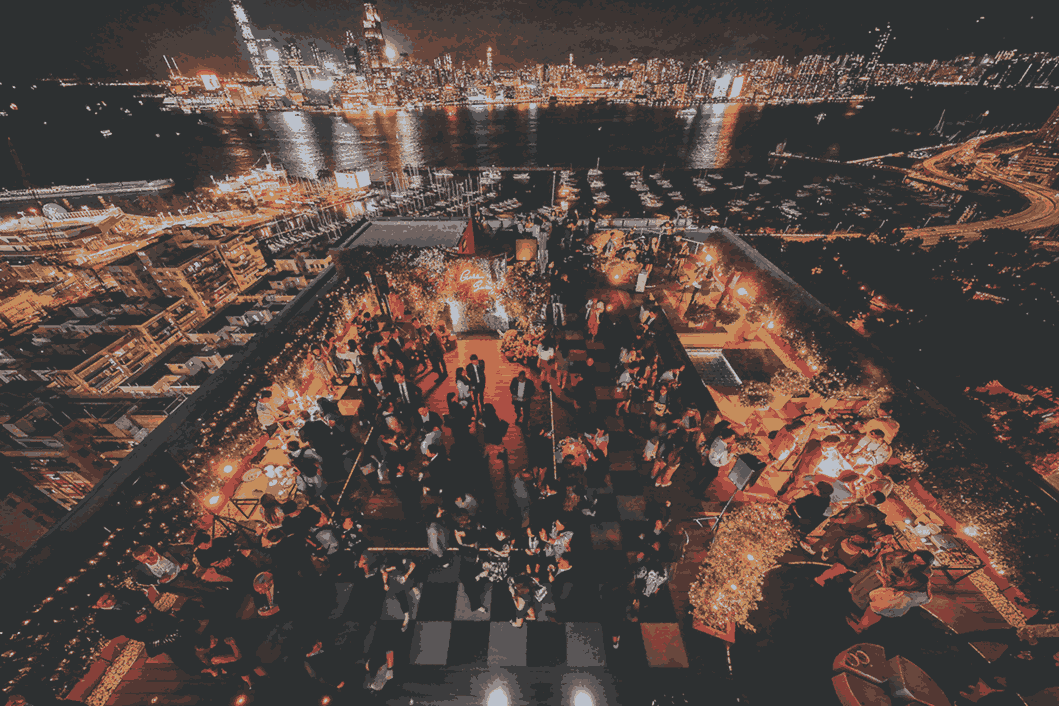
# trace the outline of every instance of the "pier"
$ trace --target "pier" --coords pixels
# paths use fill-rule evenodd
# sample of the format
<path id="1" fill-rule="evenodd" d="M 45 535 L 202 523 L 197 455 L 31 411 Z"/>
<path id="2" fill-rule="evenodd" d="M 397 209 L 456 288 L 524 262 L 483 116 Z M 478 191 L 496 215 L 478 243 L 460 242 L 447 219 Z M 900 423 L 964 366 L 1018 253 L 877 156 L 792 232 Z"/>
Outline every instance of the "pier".
<path id="1" fill-rule="evenodd" d="M 14 204 L 26 202 L 33 202 L 44 199 L 54 199 L 89 196 L 99 196 L 132 193 L 159 192 L 174 188 L 174 181 L 170 179 L 148 180 L 112 182 L 80 185 L 67 185 L 9 191 L 0 191 L 0 204 Z"/>

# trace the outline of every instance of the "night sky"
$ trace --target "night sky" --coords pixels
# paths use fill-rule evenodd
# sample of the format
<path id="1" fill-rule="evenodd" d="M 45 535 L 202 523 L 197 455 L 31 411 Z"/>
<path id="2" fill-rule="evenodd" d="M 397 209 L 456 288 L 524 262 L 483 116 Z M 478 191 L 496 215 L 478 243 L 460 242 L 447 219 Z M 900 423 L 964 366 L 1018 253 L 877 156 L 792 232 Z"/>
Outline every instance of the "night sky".
<path id="1" fill-rule="evenodd" d="M 869 53 L 873 44 L 872 30 L 891 22 L 895 32 L 883 60 L 914 61 L 1001 50 L 1054 51 L 1055 9 L 1037 1 L 948 3 L 902 0 L 853 3 L 830 0 L 788 3 L 763 0 L 723 0 L 698 5 L 670 0 L 570 0 L 538 4 L 523 0 L 443 2 L 424 0 L 382 0 L 378 5 L 388 39 L 399 49 L 426 61 L 448 51 L 459 61 L 484 59 L 487 45 L 493 44 L 496 67 L 523 62 L 563 63 L 573 51 L 576 63 L 626 61 L 631 58 L 672 57 L 687 61 L 700 58 L 741 60 L 782 55 L 793 59 L 809 53 Z M 1 44 L 5 81 L 24 76 L 159 78 L 166 76 L 161 54 L 177 57 L 185 73 L 208 67 L 223 72 L 249 70 L 236 41 L 236 27 L 228 0 L 186 0 L 165 4 L 120 0 L 99 3 L 40 0 L 5 9 L 7 31 Z M 244 0 L 252 22 L 267 35 L 304 41 L 317 36 L 340 46 L 346 29 L 360 30 L 362 4 L 343 0 Z"/>

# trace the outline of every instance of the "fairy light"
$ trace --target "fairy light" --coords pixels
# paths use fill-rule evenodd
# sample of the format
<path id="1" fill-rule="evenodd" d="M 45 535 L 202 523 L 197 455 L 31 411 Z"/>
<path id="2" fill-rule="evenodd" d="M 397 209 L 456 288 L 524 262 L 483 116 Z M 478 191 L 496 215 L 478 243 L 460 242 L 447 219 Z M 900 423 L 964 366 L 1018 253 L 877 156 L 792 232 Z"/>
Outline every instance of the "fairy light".
<path id="1" fill-rule="evenodd" d="M 765 576 L 781 555 L 794 546 L 795 539 L 779 505 L 775 504 L 755 503 L 734 510 L 719 527 L 714 540 L 708 549 L 697 579 L 693 582 L 689 592 L 695 619 L 713 629 L 724 630 L 730 622 L 754 631 L 747 618 L 759 601 L 763 599 L 762 586 Z"/>

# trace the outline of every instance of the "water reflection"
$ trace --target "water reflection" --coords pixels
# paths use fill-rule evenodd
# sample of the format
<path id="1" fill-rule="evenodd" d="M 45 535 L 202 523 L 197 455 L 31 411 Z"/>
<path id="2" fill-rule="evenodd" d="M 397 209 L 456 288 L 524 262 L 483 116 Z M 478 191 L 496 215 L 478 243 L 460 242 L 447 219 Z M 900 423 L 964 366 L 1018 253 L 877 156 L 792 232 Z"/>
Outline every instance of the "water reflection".
<path id="1" fill-rule="evenodd" d="M 320 170 L 327 168 L 320 145 L 320 141 L 309 115 L 300 111 L 286 111 L 278 113 L 270 113 L 266 115 L 267 124 L 276 137 L 280 160 L 291 175 L 306 178 L 316 178 Z"/>
<path id="2" fill-rule="evenodd" d="M 373 166 L 363 150 L 361 136 L 355 127 L 341 117 L 335 117 L 331 118 L 334 162 L 335 171 L 354 171 L 364 169 L 369 169 Z"/>
<path id="3" fill-rule="evenodd" d="M 396 117 L 396 141 L 399 149 L 398 160 L 398 167 L 411 166 L 424 166 L 423 151 L 423 144 L 420 117 L 416 114 L 398 110 Z"/>
<path id="4" fill-rule="evenodd" d="M 530 103 L 527 108 L 526 136 L 527 142 L 527 158 L 526 163 L 531 166 L 537 166 L 537 140 L 538 118 L 539 109 L 537 103 Z"/>
<path id="5" fill-rule="evenodd" d="M 475 166 L 489 166 L 490 140 L 490 124 L 493 117 L 492 112 L 483 105 L 474 105 L 469 108 L 474 140 L 474 146 Z"/>
<path id="6" fill-rule="evenodd" d="M 700 114 L 693 119 L 693 123 L 688 125 L 685 132 L 691 133 L 686 158 L 687 166 L 694 169 L 721 168 L 727 166 L 732 159 L 731 153 L 733 136 L 743 108 L 742 104 L 714 104 L 702 107 Z"/>
<path id="7" fill-rule="evenodd" d="M 611 154 L 612 166 L 636 165 L 646 157 L 649 163 L 678 162 L 691 169 L 719 168 L 745 162 L 751 155 L 735 145 L 744 125 L 760 119 L 760 110 L 739 104 L 706 105 L 694 116 L 680 116 L 668 111 L 614 109 L 615 119 L 602 123 L 582 119 L 574 110 L 528 104 L 516 107 L 474 106 L 409 111 L 385 109 L 327 117 L 292 111 L 267 113 L 261 126 L 251 124 L 222 138 L 230 161 L 240 164 L 260 157 L 258 127 L 269 149 L 294 176 L 315 177 L 320 169 L 350 170 L 369 169 L 377 179 L 406 167 L 444 166 L 448 167 L 531 166 L 559 161 L 584 167 L 593 166 L 600 154 L 608 152 L 607 139 L 618 139 L 622 156 Z M 622 131 L 603 133 L 624 114 L 625 121 L 637 124 L 627 136 Z M 246 129 L 254 133 L 247 140 Z"/>

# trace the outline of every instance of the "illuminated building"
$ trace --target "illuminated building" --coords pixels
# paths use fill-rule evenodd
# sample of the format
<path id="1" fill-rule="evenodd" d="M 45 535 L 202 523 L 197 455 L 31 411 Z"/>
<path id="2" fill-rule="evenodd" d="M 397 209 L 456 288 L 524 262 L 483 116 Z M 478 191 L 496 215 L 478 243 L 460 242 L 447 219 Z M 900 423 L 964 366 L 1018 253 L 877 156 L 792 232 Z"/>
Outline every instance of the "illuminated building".
<path id="1" fill-rule="evenodd" d="M 274 41 L 270 39 L 263 39 L 258 42 L 258 47 L 262 55 L 262 81 L 282 91 L 286 90 L 288 85 L 285 62 L 280 51 L 276 46 Z"/>
<path id="2" fill-rule="evenodd" d="M 343 51 L 347 73 L 358 74 L 362 74 L 363 70 L 363 62 L 356 36 L 351 32 L 347 30 L 346 37 L 346 45 Z"/>
<path id="3" fill-rule="evenodd" d="M 887 44 L 891 36 L 891 27 L 888 22 L 885 29 L 881 31 L 871 55 L 865 68 L 864 74 L 866 79 L 869 83 L 873 82 L 875 73 L 879 65 L 879 59 Z"/>
<path id="4" fill-rule="evenodd" d="M 312 75 L 310 68 L 304 64 L 302 54 L 298 46 L 293 41 L 289 41 L 283 46 L 282 53 L 285 66 L 286 82 L 289 87 L 295 87 L 302 92 L 311 87 Z"/>
<path id="5" fill-rule="evenodd" d="M 1019 154 L 1013 162 L 1009 171 L 1017 178 L 1024 178 L 1047 185 L 1054 184 L 1059 176 L 1059 108 L 1057 108 L 1045 122 L 1034 137 L 1032 143 Z"/>
<path id="6" fill-rule="evenodd" d="M 107 209 L 54 213 L 49 212 L 42 215 L 32 213 L 0 225 L 0 257 L 46 257 L 59 264 L 94 265 L 122 257 L 130 251 L 122 248 L 130 243 L 123 230 L 126 224 L 126 216 L 120 209 L 112 207 Z"/>
<path id="7" fill-rule="evenodd" d="M 239 27 L 240 35 L 249 53 L 251 68 L 254 75 L 262 81 L 271 82 L 271 74 L 266 65 L 266 58 L 263 50 L 254 36 L 253 29 L 250 23 L 246 12 L 239 0 L 231 0 L 232 8 Z"/>
<path id="8" fill-rule="evenodd" d="M 745 80 L 745 76 L 736 76 L 733 81 L 729 98 L 733 100 L 740 96 Z"/>
<path id="9" fill-rule="evenodd" d="M 387 67 L 385 48 L 385 41 L 383 36 L 381 19 L 373 3 L 364 3 L 364 12 L 363 29 L 366 69 L 377 70 Z"/>
<path id="10" fill-rule="evenodd" d="M 123 293 L 132 298 L 144 298 L 151 299 L 162 295 L 143 263 L 136 255 L 131 254 L 106 266 L 104 270 L 112 277 L 115 284 Z"/>
<path id="11" fill-rule="evenodd" d="M 153 245 L 137 253 L 145 267 L 165 296 L 185 299 L 194 305 L 205 317 L 235 298 L 239 291 L 235 278 L 221 254 L 213 247 L 192 247 L 178 248 L 172 241 Z"/>
<path id="12" fill-rule="evenodd" d="M 731 74 L 727 74 L 727 73 L 715 80 L 714 88 L 711 97 L 715 99 L 723 99 L 727 94 L 732 78 Z"/>

